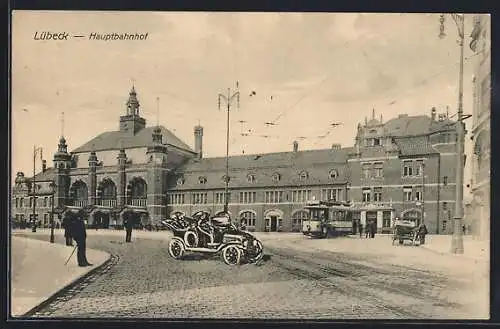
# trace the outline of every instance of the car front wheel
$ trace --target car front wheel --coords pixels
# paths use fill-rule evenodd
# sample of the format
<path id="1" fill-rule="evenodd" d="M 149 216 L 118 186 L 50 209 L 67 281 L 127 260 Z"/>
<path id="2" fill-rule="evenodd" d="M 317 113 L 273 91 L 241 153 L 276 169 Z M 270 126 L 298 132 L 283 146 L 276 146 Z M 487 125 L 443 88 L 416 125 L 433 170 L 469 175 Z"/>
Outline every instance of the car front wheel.
<path id="1" fill-rule="evenodd" d="M 225 247 L 222 251 L 222 257 L 224 261 L 227 265 L 239 265 L 240 263 L 242 254 L 241 249 L 233 245 L 230 245 Z"/>

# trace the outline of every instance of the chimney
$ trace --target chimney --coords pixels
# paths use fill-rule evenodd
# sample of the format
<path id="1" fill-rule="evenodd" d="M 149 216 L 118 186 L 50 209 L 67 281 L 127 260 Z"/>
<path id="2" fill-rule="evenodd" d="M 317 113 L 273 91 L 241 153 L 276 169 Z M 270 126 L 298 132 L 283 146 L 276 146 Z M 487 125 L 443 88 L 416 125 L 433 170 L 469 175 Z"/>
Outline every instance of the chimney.
<path id="1" fill-rule="evenodd" d="M 434 107 L 432 107 L 431 112 L 431 119 L 432 121 L 436 121 L 436 108 Z"/>
<path id="2" fill-rule="evenodd" d="M 47 165 L 46 160 L 42 160 L 42 173 L 44 173 L 47 169 Z"/>
<path id="3" fill-rule="evenodd" d="M 203 146 L 202 142 L 203 132 L 203 127 L 199 125 L 198 125 L 194 127 L 194 132 L 195 144 L 194 148 L 198 158 L 202 158 L 203 152 Z"/>
<path id="4" fill-rule="evenodd" d="M 298 143 L 299 142 L 295 141 L 293 143 L 293 152 L 297 152 L 298 150 Z"/>
<path id="5" fill-rule="evenodd" d="M 332 149 L 333 150 L 340 150 L 341 148 L 341 144 L 335 143 L 334 144 L 333 143 L 331 147 Z"/>

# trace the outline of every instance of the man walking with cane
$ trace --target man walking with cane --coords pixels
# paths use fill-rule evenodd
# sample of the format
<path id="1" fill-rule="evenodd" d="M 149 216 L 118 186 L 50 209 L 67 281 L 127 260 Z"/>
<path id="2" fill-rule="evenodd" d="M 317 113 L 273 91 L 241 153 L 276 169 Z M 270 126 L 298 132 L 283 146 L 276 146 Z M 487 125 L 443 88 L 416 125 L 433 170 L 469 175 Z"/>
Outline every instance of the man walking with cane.
<path id="1" fill-rule="evenodd" d="M 71 230 L 71 234 L 75 240 L 77 244 L 77 260 L 80 267 L 90 266 L 94 265 L 89 263 L 86 257 L 86 230 L 84 221 L 80 214 L 72 221 Z"/>

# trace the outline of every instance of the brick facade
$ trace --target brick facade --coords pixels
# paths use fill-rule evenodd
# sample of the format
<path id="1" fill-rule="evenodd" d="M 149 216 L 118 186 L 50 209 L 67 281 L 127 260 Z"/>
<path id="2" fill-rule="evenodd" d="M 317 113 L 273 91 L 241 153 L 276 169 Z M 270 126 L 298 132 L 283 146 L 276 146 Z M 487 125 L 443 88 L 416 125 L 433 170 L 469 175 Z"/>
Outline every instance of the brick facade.
<path id="1" fill-rule="evenodd" d="M 438 114 L 433 108 L 429 116 L 413 116 L 401 115 L 386 122 L 375 119 L 375 112 L 370 120 L 358 125 L 355 146 L 343 148 L 336 145 L 329 149 L 300 151 L 296 142 L 290 152 L 235 156 L 229 158 L 229 185 L 230 191 L 229 210 L 234 218 L 245 223 L 250 230 L 265 231 L 300 231 L 302 218 L 307 215 L 303 208 L 308 200 L 332 199 L 343 201 L 351 200 L 356 208 L 355 217 L 363 223 L 368 218 L 376 218 L 378 231 L 388 230 L 397 216 L 419 221 L 422 217 L 422 198 L 425 211 L 425 221 L 431 233 L 450 233 L 455 187 L 454 160 L 454 131 L 446 114 Z M 143 126 L 142 120 L 126 124 L 128 120 L 137 120 L 139 104 L 132 89 L 126 117 L 121 117 L 120 131 L 104 133 L 70 153 L 58 152 L 54 157 L 55 170 L 50 168 L 37 175 L 37 183 L 56 181 L 58 186 L 55 195 L 56 203 L 90 208 L 89 223 L 102 219 L 111 226 L 121 224 L 125 211 L 137 212 L 143 224 L 156 224 L 175 210 L 190 214 L 200 210 L 208 210 L 213 213 L 224 209 L 225 158 L 203 158 L 202 151 L 203 128 L 199 125 L 194 128 L 195 147 L 194 151 L 163 127 L 152 128 Z M 13 213 L 18 217 L 30 210 L 20 207 L 20 198 L 26 198 L 29 181 L 20 172 L 13 193 Z M 135 153 L 133 162 L 127 156 L 128 150 L 144 150 L 144 161 L 140 161 L 141 156 Z M 65 168 L 56 167 L 61 161 L 65 163 Z M 105 161 L 98 156 L 106 151 Z M 37 208 L 40 213 L 47 208 Z M 115 161 L 111 162 L 113 152 Z"/>

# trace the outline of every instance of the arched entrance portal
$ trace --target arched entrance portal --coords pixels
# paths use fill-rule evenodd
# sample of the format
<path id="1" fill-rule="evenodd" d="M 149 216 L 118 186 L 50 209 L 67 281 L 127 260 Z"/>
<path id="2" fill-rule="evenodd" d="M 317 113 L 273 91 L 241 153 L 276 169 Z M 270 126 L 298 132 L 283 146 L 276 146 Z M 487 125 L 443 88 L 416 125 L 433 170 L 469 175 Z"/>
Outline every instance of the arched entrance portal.
<path id="1" fill-rule="evenodd" d="M 93 214 L 93 218 L 94 220 L 93 224 L 95 228 L 102 228 L 106 229 L 109 228 L 110 224 L 110 214 L 105 212 L 99 211 L 98 211 Z"/>
<path id="2" fill-rule="evenodd" d="M 282 226 L 283 217 L 283 213 L 281 210 L 277 209 L 271 209 L 267 211 L 264 213 L 265 221 L 266 231 L 273 232 L 277 232 L 281 230 Z"/>

